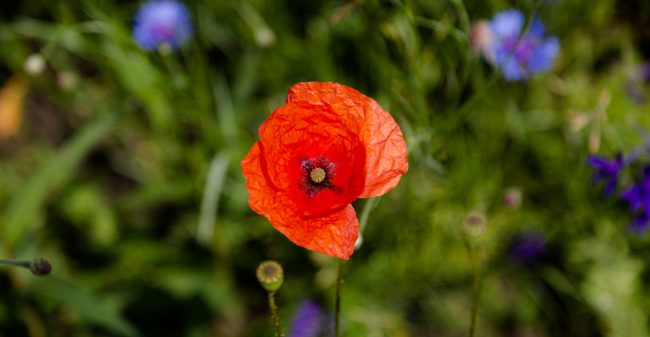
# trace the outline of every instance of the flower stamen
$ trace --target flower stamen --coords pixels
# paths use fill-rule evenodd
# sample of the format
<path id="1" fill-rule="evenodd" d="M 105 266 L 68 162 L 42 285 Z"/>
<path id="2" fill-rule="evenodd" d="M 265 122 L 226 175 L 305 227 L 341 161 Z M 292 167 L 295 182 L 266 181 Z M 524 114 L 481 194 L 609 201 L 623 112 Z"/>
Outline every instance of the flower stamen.
<path id="1" fill-rule="evenodd" d="M 317 168 L 312 169 L 309 174 L 311 181 L 315 183 L 321 183 L 325 180 L 326 176 L 326 172 L 323 168 L 319 167 L 315 167 Z"/>

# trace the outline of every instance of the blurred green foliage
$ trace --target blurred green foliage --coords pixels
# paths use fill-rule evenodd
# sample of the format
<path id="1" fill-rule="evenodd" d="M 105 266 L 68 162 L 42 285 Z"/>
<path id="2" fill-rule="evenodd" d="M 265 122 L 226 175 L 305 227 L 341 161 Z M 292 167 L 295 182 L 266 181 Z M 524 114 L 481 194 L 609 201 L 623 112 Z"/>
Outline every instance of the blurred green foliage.
<path id="1" fill-rule="evenodd" d="M 639 1 L 608 0 L 504 1 L 419 0 L 293 1 L 188 1 L 196 34 L 189 44 L 173 55 L 140 51 L 130 37 L 132 18 L 140 3 L 132 1 L 84 0 L 76 1 L 5 1 L 0 4 L 0 83 L 16 75 L 28 81 L 21 128 L 12 138 L 0 139 L 0 251 L 3 258 L 47 257 L 54 266 L 53 275 L 37 279 L 22 270 L 0 268 L 0 336 L 269 336 L 272 332 L 264 294 L 254 278 L 258 262 L 271 258 L 282 262 L 287 276 L 277 298 L 285 327 L 300 300 L 311 297 L 332 310 L 337 261 L 295 247 L 249 208 L 239 163 L 255 140 L 257 127 L 283 100 L 289 85 L 302 81 L 337 81 L 375 98 L 400 124 L 408 144 L 410 169 L 396 189 L 377 200 L 354 203 L 365 227 L 363 244 L 346 266 L 343 311 L 345 336 L 466 336 L 477 284 L 481 284 L 477 336 L 647 336 L 650 321 L 648 240 L 628 234 L 626 227 L 631 215 L 623 204 L 603 197 L 601 189 L 592 185 L 585 159 L 590 152 L 608 155 L 642 146 L 650 121 L 647 105 L 629 97 L 630 76 L 649 55 L 650 4 Z M 512 7 L 541 17 L 561 42 L 561 52 L 553 71 L 525 82 L 506 83 L 490 65 L 471 54 L 468 35 L 471 23 Z M 533 228 L 548 237 L 544 258 L 528 265 L 514 263 L 507 246 L 513 234 Z M 486 228 L 479 236 L 467 236 L 462 225 L 469 213 L 486 217 Z M 30 75 L 23 69 L 27 57 L 37 52 L 47 63 L 44 72 Z M 522 204 L 515 208 L 504 204 L 504 193 L 514 188 L 521 192 Z"/>

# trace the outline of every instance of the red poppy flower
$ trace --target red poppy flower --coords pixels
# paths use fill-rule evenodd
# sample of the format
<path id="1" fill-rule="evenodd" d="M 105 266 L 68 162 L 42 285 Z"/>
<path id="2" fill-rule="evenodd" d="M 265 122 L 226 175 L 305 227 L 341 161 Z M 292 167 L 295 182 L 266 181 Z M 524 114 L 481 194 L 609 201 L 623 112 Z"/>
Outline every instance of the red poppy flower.
<path id="1" fill-rule="evenodd" d="M 397 185 L 401 177 L 408 169 L 406 146 L 401 130 L 393 118 L 372 99 L 351 88 L 335 83 L 307 82 L 293 85 L 288 92 L 286 104 L 276 109 L 259 128 L 259 141 L 255 143 L 241 163 L 249 195 L 249 205 L 257 213 L 266 217 L 275 228 L 299 246 L 335 257 L 349 259 L 358 235 L 358 221 L 351 203 L 359 197 L 364 198 L 382 195 Z"/>

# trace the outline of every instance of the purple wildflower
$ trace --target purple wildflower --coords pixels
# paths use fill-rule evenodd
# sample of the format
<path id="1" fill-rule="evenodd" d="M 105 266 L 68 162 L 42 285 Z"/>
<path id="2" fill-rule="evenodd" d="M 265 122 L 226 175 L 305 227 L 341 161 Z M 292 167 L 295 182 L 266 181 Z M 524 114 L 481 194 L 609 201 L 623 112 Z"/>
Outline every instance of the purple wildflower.
<path id="1" fill-rule="evenodd" d="M 171 48 L 171 50 L 177 49 L 185 43 L 192 35 L 192 26 L 190 13 L 186 6 L 180 2 L 175 0 L 152 0 L 142 5 L 136 14 L 134 20 L 133 37 L 140 48 L 150 51 L 163 47 Z"/>
<path id="2" fill-rule="evenodd" d="M 545 252 L 546 246 L 546 240 L 543 235 L 537 232 L 524 232 L 516 235 L 511 242 L 510 252 L 513 259 L 520 264 L 527 264 L 535 261 Z"/>
<path id="3" fill-rule="evenodd" d="M 639 67 L 639 74 L 641 79 L 645 82 L 646 82 L 650 81 L 650 62 L 643 62 Z"/>
<path id="4" fill-rule="evenodd" d="M 288 337 L 315 337 L 320 335 L 323 330 L 324 324 L 326 321 L 326 316 L 325 314 L 319 305 L 312 301 L 307 300 L 303 302 L 294 316 L 292 322 Z"/>
<path id="5" fill-rule="evenodd" d="M 607 196 L 611 195 L 617 187 L 620 174 L 625 164 L 622 155 L 618 154 L 612 161 L 604 157 L 593 155 L 588 157 L 587 162 L 590 166 L 596 170 L 593 175 L 592 178 L 593 183 L 605 182 L 604 194 Z"/>
<path id="6" fill-rule="evenodd" d="M 622 192 L 620 198 L 630 204 L 630 209 L 635 213 L 635 217 L 630 224 L 630 229 L 639 234 L 644 234 L 650 227 L 650 166 L 645 168 L 642 180 L 636 184 L 630 187 Z"/>
<path id="7" fill-rule="evenodd" d="M 650 217 L 649 213 L 644 211 L 636 215 L 629 225 L 629 229 L 635 233 L 639 235 L 643 235 L 650 227 Z"/>
<path id="8" fill-rule="evenodd" d="M 491 62 L 501 69 L 504 79 L 511 81 L 524 80 L 532 75 L 549 70 L 553 65 L 560 48 L 558 39 L 554 37 L 544 38 L 544 25 L 539 18 L 533 18 L 528 30 L 523 32 L 525 24 L 525 17 L 519 10 L 511 9 L 496 14 L 490 23 L 491 33 L 491 45 L 488 51 L 484 51 L 484 56 Z"/>

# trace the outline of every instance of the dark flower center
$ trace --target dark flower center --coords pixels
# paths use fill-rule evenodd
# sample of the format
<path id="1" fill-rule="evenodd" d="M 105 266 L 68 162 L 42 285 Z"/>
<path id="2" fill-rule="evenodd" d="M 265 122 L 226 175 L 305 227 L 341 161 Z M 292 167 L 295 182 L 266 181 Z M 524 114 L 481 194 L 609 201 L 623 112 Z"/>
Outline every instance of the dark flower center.
<path id="1" fill-rule="evenodd" d="M 506 49 L 517 62 L 525 64 L 529 61 L 533 54 L 535 46 L 535 41 L 528 36 L 524 36 L 520 38 L 519 36 L 514 36 L 505 40 L 504 44 Z"/>
<path id="2" fill-rule="evenodd" d="M 276 267 L 272 265 L 268 265 L 262 270 L 264 271 L 264 275 L 269 277 L 273 276 L 276 272 Z"/>
<path id="3" fill-rule="evenodd" d="M 327 159 L 320 157 L 322 158 L 307 159 L 302 161 L 302 167 L 304 174 L 301 186 L 309 197 L 313 196 L 324 189 L 331 189 L 335 188 L 330 179 L 334 176 L 334 164 Z"/>

